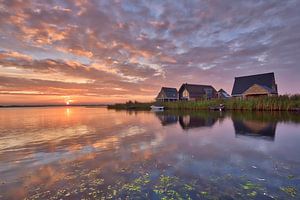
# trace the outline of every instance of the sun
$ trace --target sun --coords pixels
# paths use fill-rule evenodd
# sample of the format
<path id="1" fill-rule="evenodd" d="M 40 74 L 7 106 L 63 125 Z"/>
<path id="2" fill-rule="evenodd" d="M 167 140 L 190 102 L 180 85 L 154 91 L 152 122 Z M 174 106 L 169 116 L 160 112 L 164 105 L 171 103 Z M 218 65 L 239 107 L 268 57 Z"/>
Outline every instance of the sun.
<path id="1" fill-rule="evenodd" d="M 67 106 L 71 105 L 74 101 L 70 96 L 65 96 L 64 99 L 65 105 Z"/>

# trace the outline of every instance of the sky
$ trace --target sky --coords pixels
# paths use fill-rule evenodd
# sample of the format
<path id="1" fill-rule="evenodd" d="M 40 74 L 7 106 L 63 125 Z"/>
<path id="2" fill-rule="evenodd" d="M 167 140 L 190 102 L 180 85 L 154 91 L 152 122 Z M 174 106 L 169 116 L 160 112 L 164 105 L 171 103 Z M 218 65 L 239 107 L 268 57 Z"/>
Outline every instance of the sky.
<path id="1" fill-rule="evenodd" d="M 149 101 L 154 99 L 162 86 L 179 88 L 182 83 L 207 84 L 214 86 L 218 91 L 221 87 L 231 94 L 234 77 L 262 73 L 274 72 L 280 95 L 300 93 L 300 11 L 300 0 L 294 0 L 247 0 L 243 1 L 231 0 L 179 0 L 175 1 L 125 0 L 52 0 L 42 1 L 0 0 L 0 105 L 49 104 L 87 104 L 124 102 L 128 100 Z"/>

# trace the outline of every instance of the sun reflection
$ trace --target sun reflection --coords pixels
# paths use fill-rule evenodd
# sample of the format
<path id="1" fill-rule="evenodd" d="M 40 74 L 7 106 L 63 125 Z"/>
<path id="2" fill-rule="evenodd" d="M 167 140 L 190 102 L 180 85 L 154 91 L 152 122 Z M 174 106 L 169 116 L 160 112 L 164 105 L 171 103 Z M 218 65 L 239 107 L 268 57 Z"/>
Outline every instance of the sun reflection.
<path id="1" fill-rule="evenodd" d="M 70 117 L 71 113 L 71 109 L 69 107 L 68 109 L 67 107 L 66 112 L 67 117 Z"/>

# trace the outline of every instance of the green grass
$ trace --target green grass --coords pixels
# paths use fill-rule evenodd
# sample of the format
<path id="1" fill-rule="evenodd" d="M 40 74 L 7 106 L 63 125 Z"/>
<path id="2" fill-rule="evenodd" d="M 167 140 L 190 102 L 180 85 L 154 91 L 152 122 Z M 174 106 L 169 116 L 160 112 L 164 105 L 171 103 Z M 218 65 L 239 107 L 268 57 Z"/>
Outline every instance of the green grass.
<path id="1" fill-rule="evenodd" d="M 224 99 L 205 100 L 199 101 L 190 101 L 184 102 L 185 101 L 172 102 L 168 102 L 162 104 L 168 109 L 187 110 L 200 110 L 207 109 L 212 106 L 216 106 L 220 104 L 224 104 L 225 108 L 229 110 L 241 110 L 262 111 L 266 110 L 271 111 L 289 111 L 294 110 L 300 107 L 300 95 L 294 96 L 287 96 L 271 97 L 267 97 L 243 99 L 237 99 L 233 98 L 224 100 Z"/>
<path id="2" fill-rule="evenodd" d="M 240 110 L 263 111 L 291 111 L 295 110 L 300 109 L 300 95 L 295 95 L 291 96 L 285 95 L 275 97 L 263 97 L 259 98 L 239 99 L 234 98 L 228 99 L 216 99 L 210 100 L 188 101 L 166 102 L 159 102 L 155 103 L 163 106 L 167 109 L 174 110 L 206 110 L 212 106 L 217 106 L 220 104 L 224 104 L 226 109 L 231 110 Z M 109 108 L 116 109 L 123 109 L 144 110 L 149 110 L 151 105 L 152 105 L 156 102 L 142 103 L 129 101 L 124 104 L 117 104 L 109 106 Z"/>

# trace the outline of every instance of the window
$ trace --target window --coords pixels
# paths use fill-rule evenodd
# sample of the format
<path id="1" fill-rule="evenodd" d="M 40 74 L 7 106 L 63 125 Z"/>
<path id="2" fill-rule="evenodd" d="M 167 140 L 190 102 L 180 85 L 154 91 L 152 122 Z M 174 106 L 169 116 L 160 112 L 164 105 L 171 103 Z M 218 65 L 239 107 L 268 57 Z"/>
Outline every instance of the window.
<path id="1" fill-rule="evenodd" d="M 208 98 L 212 98 L 212 89 L 211 88 L 207 88 L 205 89 L 205 93 L 207 97 Z"/>
<path id="2" fill-rule="evenodd" d="M 183 97 L 184 97 L 188 98 L 189 96 L 189 94 L 187 90 L 185 89 L 183 92 Z"/>

